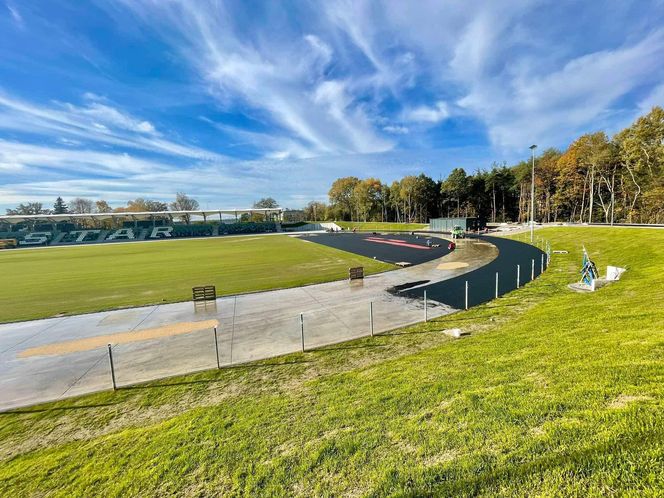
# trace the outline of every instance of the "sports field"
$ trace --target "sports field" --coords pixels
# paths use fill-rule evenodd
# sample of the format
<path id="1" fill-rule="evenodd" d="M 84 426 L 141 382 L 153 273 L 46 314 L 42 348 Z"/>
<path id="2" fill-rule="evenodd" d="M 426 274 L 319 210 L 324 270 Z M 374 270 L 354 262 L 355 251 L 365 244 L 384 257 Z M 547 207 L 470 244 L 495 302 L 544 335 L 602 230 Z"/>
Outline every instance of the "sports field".
<path id="1" fill-rule="evenodd" d="M 363 266 L 368 274 L 392 269 L 392 265 L 346 252 L 286 236 L 244 236 L 212 239 L 168 241 L 0 251 L 0 304 L 0 322 L 50 317 L 55 315 L 97 311 L 121 307 L 191 300 L 191 287 L 199 285 L 215 285 L 219 295 L 292 287 L 344 278 L 350 266 Z"/>
<path id="2" fill-rule="evenodd" d="M 337 221 L 336 224 L 341 227 L 348 230 L 356 229 L 359 230 L 393 231 L 404 231 L 425 230 L 428 228 L 428 224 L 411 223 L 400 223 L 378 222 L 353 222 Z"/>
<path id="3" fill-rule="evenodd" d="M 664 492 L 664 343 L 661 335 L 664 328 L 664 231 L 597 228 L 558 228 L 537 231 L 569 254 L 554 255 L 551 268 L 541 278 L 493 302 L 437 320 L 384 335 L 236 368 L 207 372 L 31 408 L 0 415 L 0 495 L 208 496 L 213 495 L 347 496 L 661 496 Z M 621 281 L 592 294 L 576 294 L 566 285 L 577 280 L 583 244 L 600 268 L 612 263 L 629 268 Z M 472 332 L 470 336 L 454 342 L 440 331 L 455 326 Z"/>

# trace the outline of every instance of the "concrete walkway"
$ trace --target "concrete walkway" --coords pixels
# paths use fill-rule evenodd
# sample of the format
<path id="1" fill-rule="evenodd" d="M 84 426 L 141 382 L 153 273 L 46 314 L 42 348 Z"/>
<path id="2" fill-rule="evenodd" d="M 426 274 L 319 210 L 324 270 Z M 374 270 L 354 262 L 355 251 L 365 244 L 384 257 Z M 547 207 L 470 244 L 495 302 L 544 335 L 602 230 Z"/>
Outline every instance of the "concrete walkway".
<path id="1" fill-rule="evenodd" d="M 419 265 L 367 277 L 362 281 L 340 281 L 295 288 L 220 298 L 204 307 L 196 307 L 190 302 L 152 306 L 0 325 L 0 411 L 112 388 L 108 350 L 104 347 L 67 353 L 30 355 L 30 350 L 36 347 L 99 336 L 166 328 L 176 324 L 214 320 L 219 321 L 218 332 L 219 365 L 224 366 L 277 356 L 302 350 L 300 312 L 303 318 L 305 348 L 313 348 L 370 335 L 370 302 L 372 307 L 374 334 L 424 320 L 423 299 L 404 297 L 390 291 L 394 286 L 425 285 L 457 276 L 489 263 L 499 254 L 496 246 L 470 239 L 460 241 L 456 251 L 444 257 Z M 213 328 L 191 332 L 132 342 L 115 343 L 111 339 L 116 381 L 119 386 L 217 367 Z M 431 318 L 454 312 L 450 306 L 429 300 L 427 314 Z M 455 268 L 454 262 L 467 263 L 465 267 Z"/>

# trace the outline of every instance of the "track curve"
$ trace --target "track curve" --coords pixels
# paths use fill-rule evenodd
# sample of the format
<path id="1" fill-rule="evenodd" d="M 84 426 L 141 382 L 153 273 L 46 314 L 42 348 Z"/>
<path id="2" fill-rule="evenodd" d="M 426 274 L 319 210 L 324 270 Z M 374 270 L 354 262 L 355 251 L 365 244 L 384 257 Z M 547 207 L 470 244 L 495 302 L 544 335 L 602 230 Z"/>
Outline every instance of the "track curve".
<path id="1" fill-rule="evenodd" d="M 486 236 L 473 236 L 471 240 L 493 244 L 499 251 L 498 256 L 487 264 L 463 274 L 441 281 L 403 291 L 402 296 L 421 299 L 426 289 L 428 298 L 450 306 L 457 309 L 463 309 L 465 305 L 465 283 L 468 282 L 469 291 L 468 296 L 468 308 L 495 299 L 495 286 L 496 272 L 499 276 L 498 295 L 502 295 L 517 288 L 517 265 L 520 265 L 520 286 L 531 281 L 532 260 L 535 262 L 534 278 L 541 274 L 542 260 L 546 266 L 546 256 L 544 252 L 535 246 L 506 238 Z"/>

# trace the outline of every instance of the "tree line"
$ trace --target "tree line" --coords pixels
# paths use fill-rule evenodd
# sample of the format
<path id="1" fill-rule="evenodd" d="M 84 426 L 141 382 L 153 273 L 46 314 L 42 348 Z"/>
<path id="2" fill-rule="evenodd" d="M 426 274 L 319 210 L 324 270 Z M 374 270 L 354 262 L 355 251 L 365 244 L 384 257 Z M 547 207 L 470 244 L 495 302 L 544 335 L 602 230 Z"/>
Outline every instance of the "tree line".
<path id="1" fill-rule="evenodd" d="M 541 222 L 597 222 L 664 223 L 664 109 L 655 106 L 649 113 L 640 117 L 630 126 L 610 137 L 602 131 L 580 136 L 564 150 L 548 148 L 535 158 L 535 218 Z M 375 178 L 344 177 L 334 181 L 328 193 L 329 203 L 313 201 L 305 207 L 305 216 L 312 220 L 385 221 L 398 222 L 425 222 L 434 217 L 464 216 L 481 217 L 491 222 L 528 221 L 531 204 L 531 163 L 529 159 L 510 166 L 495 163 L 488 169 L 479 168 L 471 175 L 461 168 L 454 168 L 445 180 L 436 181 L 425 175 L 407 176 L 388 185 Z"/>
<path id="2" fill-rule="evenodd" d="M 112 208 L 107 201 L 103 200 L 94 201 L 90 199 L 78 197 L 71 200 L 67 204 L 61 197 L 57 197 L 52 209 L 46 208 L 39 202 L 31 202 L 19 204 L 16 208 L 6 210 L 7 215 L 67 214 L 110 213 L 135 212 L 158 212 L 171 210 L 180 211 L 196 210 L 200 207 L 198 201 L 184 193 L 178 192 L 175 200 L 169 204 L 164 202 L 142 198 L 138 198 L 127 202 L 126 206 Z"/>
<path id="3" fill-rule="evenodd" d="M 107 201 L 103 200 L 94 201 L 90 199 L 78 197 L 70 200 L 67 204 L 60 195 L 50 209 L 44 207 L 42 203 L 38 202 L 23 203 L 13 209 L 6 209 L 8 215 L 68 214 L 109 213 L 156 212 L 175 211 L 194 211 L 199 209 L 199 202 L 195 199 L 182 192 L 178 192 L 174 201 L 170 203 L 142 198 L 137 198 L 129 201 L 123 206 L 112 208 Z M 278 202 L 270 196 L 254 202 L 253 207 L 258 209 L 273 208 L 279 207 Z M 258 212 L 251 215 L 243 214 L 240 221 L 266 221 L 266 216 Z M 188 214 L 182 214 L 178 216 L 184 223 L 190 223 L 192 217 Z M 85 225 L 87 221 L 83 220 L 81 224 Z M 104 224 L 113 225 L 110 221 Z"/>

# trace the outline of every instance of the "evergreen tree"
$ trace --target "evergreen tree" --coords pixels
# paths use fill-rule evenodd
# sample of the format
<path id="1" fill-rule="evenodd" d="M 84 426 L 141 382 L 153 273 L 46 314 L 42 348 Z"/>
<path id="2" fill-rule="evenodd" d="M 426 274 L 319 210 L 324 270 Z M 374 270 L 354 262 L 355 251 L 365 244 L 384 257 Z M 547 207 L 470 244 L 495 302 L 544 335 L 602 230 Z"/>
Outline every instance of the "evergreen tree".
<path id="1" fill-rule="evenodd" d="M 53 214 L 64 214 L 69 212 L 68 206 L 66 205 L 61 197 L 58 197 L 54 205 Z"/>

